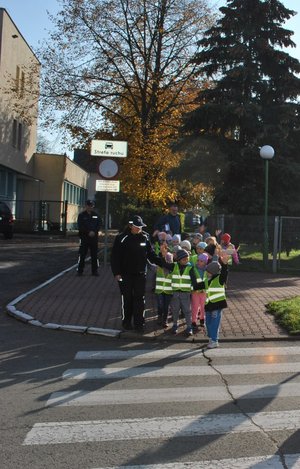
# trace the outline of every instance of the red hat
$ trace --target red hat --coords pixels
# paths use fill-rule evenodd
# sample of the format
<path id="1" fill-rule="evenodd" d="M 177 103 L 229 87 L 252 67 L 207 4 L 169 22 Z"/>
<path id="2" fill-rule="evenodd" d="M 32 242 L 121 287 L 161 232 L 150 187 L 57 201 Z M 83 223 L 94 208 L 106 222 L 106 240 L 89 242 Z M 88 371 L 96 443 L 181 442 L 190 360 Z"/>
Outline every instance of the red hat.
<path id="1" fill-rule="evenodd" d="M 225 244 L 228 244 L 230 242 L 231 238 L 231 237 L 228 233 L 224 233 L 221 237 L 221 240 L 224 241 Z"/>

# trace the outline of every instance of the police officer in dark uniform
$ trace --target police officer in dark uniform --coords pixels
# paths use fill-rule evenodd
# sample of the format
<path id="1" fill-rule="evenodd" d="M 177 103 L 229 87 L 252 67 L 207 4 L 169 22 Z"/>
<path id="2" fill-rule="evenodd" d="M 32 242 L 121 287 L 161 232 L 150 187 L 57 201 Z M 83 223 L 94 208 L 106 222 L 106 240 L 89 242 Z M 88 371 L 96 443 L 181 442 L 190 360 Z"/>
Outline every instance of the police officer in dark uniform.
<path id="1" fill-rule="evenodd" d="M 90 250 L 91 260 L 92 275 L 98 276 L 98 234 L 101 224 L 101 220 L 98 214 L 92 209 L 96 206 L 93 200 L 87 200 L 85 206 L 85 210 L 79 214 L 77 222 L 78 226 L 80 241 L 79 256 L 79 260 L 77 270 L 78 275 L 82 276 L 85 264 L 85 260 L 88 250 Z"/>
<path id="2" fill-rule="evenodd" d="M 139 332 L 143 332 L 145 302 L 146 272 L 147 261 L 162 266 L 162 258 L 156 255 L 151 246 L 148 233 L 141 230 L 146 226 L 141 217 L 136 214 L 129 223 L 128 228 L 122 233 L 117 236 L 113 245 L 111 257 L 111 266 L 113 274 L 118 282 L 122 297 L 122 323 L 124 330 L 132 330 L 133 328 Z"/>

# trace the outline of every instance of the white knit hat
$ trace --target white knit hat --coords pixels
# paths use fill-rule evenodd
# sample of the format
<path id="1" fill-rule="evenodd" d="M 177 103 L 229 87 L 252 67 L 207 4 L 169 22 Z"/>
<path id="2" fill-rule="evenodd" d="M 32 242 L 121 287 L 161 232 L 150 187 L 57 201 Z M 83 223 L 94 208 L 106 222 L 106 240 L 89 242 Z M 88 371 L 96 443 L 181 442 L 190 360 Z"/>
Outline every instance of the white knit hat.
<path id="1" fill-rule="evenodd" d="M 180 245 L 182 249 L 184 249 L 188 251 L 191 251 L 191 245 L 190 241 L 186 240 L 182 240 L 184 241 L 181 241 Z"/>

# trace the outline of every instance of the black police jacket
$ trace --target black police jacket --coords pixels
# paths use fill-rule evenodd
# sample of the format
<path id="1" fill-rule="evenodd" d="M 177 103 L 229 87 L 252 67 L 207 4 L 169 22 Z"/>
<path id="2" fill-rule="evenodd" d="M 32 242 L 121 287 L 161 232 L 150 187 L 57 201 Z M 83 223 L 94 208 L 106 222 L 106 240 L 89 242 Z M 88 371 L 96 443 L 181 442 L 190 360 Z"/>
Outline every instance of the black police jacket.
<path id="1" fill-rule="evenodd" d="M 145 273 L 146 271 L 147 262 L 149 261 L 154 264 L 162 266 L 162 261 L 161 257 L 157 256 L 152 248 L 149 240 L 149 236 L 147 233 L 143 232 L 136 234 L 131 233 L 130 228 L 116 237 L 112 248 L 111 259 L 111 266 L 114 277 L 116 275 L 136 274 Z"/>
<path id="2" fill-rule="evenodd" d="M 77 222 L 78 226 L 79 234 L 80 237 L 86 237 L 90 231 L 94 231 L 97 237 L 101 224 L 101 220 L 97 212 L 93 211 L 92 210 L 90 214 L 85 210 L 79 214 Z"/>

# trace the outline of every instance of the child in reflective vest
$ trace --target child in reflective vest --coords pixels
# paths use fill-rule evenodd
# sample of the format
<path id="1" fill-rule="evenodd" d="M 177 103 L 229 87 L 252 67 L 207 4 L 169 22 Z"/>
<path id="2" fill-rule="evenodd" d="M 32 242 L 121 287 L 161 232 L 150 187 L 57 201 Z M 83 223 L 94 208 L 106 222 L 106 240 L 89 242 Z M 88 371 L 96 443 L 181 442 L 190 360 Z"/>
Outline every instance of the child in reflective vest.
<path id="1" fill-rule="evenodd" d="M 201 233 L 194 233 L 192 239 L 192 245 L 191 254 L 193 255 L 197 254 L 197 250 L 196 249 L 198 244 L 203 241 L 203 237 Z"/>
<path id="2" fill-rule="evenodd" d="M 157 266 L 156 274 L 155 295 L 156 293 L 158 315 L 157 324 L 162 325 L 164 329 L 168 329 L 168 318 L 169 308 L 172 297 L 172 279 L 170 271 L 166 268 Z M 166 262 L 172 262 L 173 256 L 169 253 L 167 253 L 166 258 Z"/>
<path id="3" fill-rule="evenodd" d="M 198 331 L 197 320 L 199 315 L 200 321 L 200 326 L 204 328 L 205 320 L 205 311 L 206 293 L 205 288 L 201 290 L 193 290 L 191 296 L 192 323 L 193 332 L 195 333 Z M 208 261 L 209 254 L 203 253 L 198 256 L 196 265 L 194 267 L 196 281 L 199 285 L 199 283 L 204 282 L 206 289 L 208 286 L 208 277 L 206 272 L 206 268 Z"/>
<path id="4" fill-rule="evenodd" d="M 197 264 L 198 256 L 206 251 L 205 250 L 205 249 L 207 246 L 206 242 L 201 241 L 201 242 L 198 243 L 196 247 L 196 254 L 192 254 L 190 257 L 190 261 L 194 266 Z"/>
<path id="5" fill-rule="evenodd" d="M 205 317 L 206 329 L 209 339 L 208 348 L 211 349 L 218 347 L 219 331 L 221 323 L 222 314 L 222 310 L 227 307 L 225 288 L 228 275 L 228 267 L 227 267 L 229 256 L 221 252 L 219 260 L 222 262 L 212 261 L 207 265 L 206 270 L 208 278 L 206 292 Z"/>
<path id="6" fill-rule="evenodd" d="M 171 272 L 171 283 L 173 296 L 170 304 L 173 317 L 173 325 L 171 331 L 174 335 L 178 333 L 178 327 L 179 314 L 181 310 L 185 317 L 186 324 L 185 335 L 189 336 L 193 335 L 191 316 L 191 301 L 190 299 L 192 288 L 198 289 L 194 270 L 192 265 L 189 261 L 189 253 L 183 249 L 178 249 L 176 257 L 177 262 L 169 263 L 166 262 L 162 264 Z"/>

